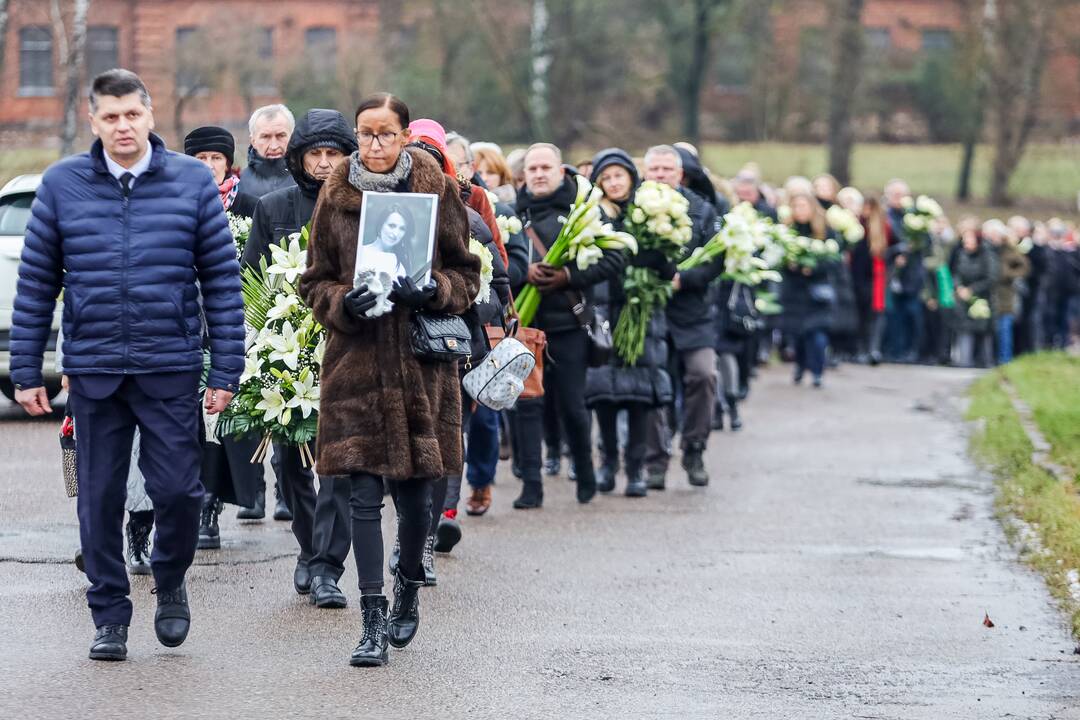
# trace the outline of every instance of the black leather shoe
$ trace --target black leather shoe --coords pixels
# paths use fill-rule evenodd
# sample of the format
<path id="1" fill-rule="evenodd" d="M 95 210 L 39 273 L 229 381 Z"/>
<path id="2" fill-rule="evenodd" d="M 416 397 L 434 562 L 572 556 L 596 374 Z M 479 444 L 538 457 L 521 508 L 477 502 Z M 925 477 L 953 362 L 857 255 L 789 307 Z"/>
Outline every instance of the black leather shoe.
<path id="1" fill-rule="evenodd" d="M 150 518 L 149 522 L 142 518 L 144 513 L 131 513 L 126 527 L 128 544 L 127 563 L 128 570 L 131 575 L 150 575 L 152 572 L 150 564 L 150 540 L 153 527 L 152 513 L 146 513 Z"/>
<path id="2" fill-rule="evenodd" d="M 305 595 L 310 592 L 312 580 L 309 569 L 306 562 L 298 561 L 294 571 L 293 581 L 296 592 L 301 595 Z"/>
<path id="3" fill-rule="evenodd" d="M 358 644 L 351 655 L 350 664 L 355 667 L 375 667 L 385 665 L 388 661 L 387 616 L 388 601 L 384 595 L 362 595 L 361 600 L 363 611 L 363 634 Z"/>
<path id="4" fill-rule="evenodd" d="M 625 497 L 647 497 L 647 486 L 644 475 L 641 469 L 627 469 L 627 485 L 625 489 Z"/>
<path id="5" fill-rule="evenodd" d="M 313 576 L 310 582 L 310 589 L 309 602 L 319 608 L 347 608 L 347 599 L 334 578 L 329 576 Z"/>
<path id="6" fill-rule="evenodd" d="M 704 446 L 702 443 L 696 443 L 686 448 L 684 452 L 682 461 L 683 467 L 687 471 L 689 485 L 700 487 L 708 485 L 709 477 L 705 467 L 703 458 Z"/>
<path id="7" fill-rule="evenodd" d="M 614 490 L 616 483 L 616 476 L 618 472 L 619 466 L 618 460 L 613 460 L 607 459 L 597 470 L 596 488 L 599 493 L 609 493 Z"/>
<path id="8" fill-rule="evenodd" d="M 394 590 L 394 602 L 387 621 L 387 637 L 390 644 L 398 649 L 406 647 L 413 639 L 417 631 L 419 623 L 419 601 L 418 597 L 419 589 L 424 585 L 423 581 L 407 580 L 399 570 L 396 576 Z"/>
<path id="9" fill-rule="evenodd" d="M 157 609 L 155 615 L 155 632 L 160 643 L 167 647 L 177 647 L 185 641 L 190 628 L 190 613 L 185 585 L 181 584 L 179 588 L 169 591 L 153 590 L 157 597 Z"/>
<path id="10" fill-rule="evenodd" d="M 423 586 L 437 586 L 437 579 L 435 571 L 434 546 L 434 536 L 429 535 L 426 540 L 422 557 L 422 565 L 424 573 L 424 577 Z"/>
<path id="11" fill-rule="evenodd" d="M 273 519 L 277 521 L 292 521 L 293 515 L 279 491 L 276 487 L 275 492 L 276 502 L 273 514 Z"/>
<path id="12" fill-rule="evenodd" d="M 128 636 L 128 625 L 103 625 L 97 629 L 89 651 L 89 658 L 93 660 L 118 661 L 125 660 L 127 655 L 126 641 Z"/>
<path id="13" fill-rule="evenodd" d="M 664 490 L 666 487 L 666 470 L 649 470 L 646 475 L 646 485 L 649 490 Z"/>
<path id="14" fill-rule="evenodd" d="M 597 486 L 594 478 L 593 482 L 587 483 L 577 480 L 576 493 L 576 498 L 580 504 L 587 504 L 594 498 L 597 492 Z"/>
<path id="15" fill-rule="evenodd" d="M 455 517 L 451 518 L 444 514 L 440 518 L 436 531 L 435 540 L 433 551 L 440 553 L 450 553 L 462 537 L 462 531 L 460 522 Z"/>
<path id="16" fill-rule="evenodd" d="M 207 494 L 204 501 L 204 505 L 201 513 L 197 549 L 219 549 L 221 545 L 218 519 L 223 507 L 222 501 L 212 495 Z"/>
<path id="17" fill-rule="evenodd" d="M 522 491 L 518 498 L 513 501 L 513 509 L 536 509 L 542 507 L 543 501 L 543 485 L 539 482 L 524 482 Z"/>
<path id="18" fill-rule="evenodd" d="M 74 563 L 77 568 L 80 572 L 85 573 L 85 562 L 83 553 L 81 548 L 75 553 Z"/>
<path id="19" fill-rule="evenodd" d="M 237 519 L 246 520 L 262 520 L 265 516 L 265 487 L 257 493 L 255 505 L 248 508 L 241 508 L 236 515 Z"/>

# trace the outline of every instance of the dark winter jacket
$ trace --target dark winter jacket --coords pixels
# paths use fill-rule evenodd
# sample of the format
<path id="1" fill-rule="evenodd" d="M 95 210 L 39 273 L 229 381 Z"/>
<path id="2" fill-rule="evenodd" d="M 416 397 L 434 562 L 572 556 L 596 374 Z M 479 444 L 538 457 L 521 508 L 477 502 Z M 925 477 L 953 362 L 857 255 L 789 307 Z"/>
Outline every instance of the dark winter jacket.
<path id="1" fill-rule="evenodd" d="M 717 192 L 698 157 L 686 149 L 680 147 L 676 149 L 681 159 L 684 179 L 684 186 L 704 198 L 721 218 L 730 211 L 730 204 L 726 198 Z"/>
<path id="2" fill-rule="evenodd" d="M 620 252 L 605 251 L 602 258 L 584 270 L 579 270 L 574 262 L 567 265 L 570 273 L 570 282 L 566 288 L 542 297 L 538 311 L 532 325 L 550 334 L 571 331 L 581 328 L 580 322 L 571 310 L 571 304 L 576 301 L 579 295 L 583 296 L 587 304 L 592 304 L 595 285 L 619 276 L 624 266 L 624 258 Z M 555 241 L 562 227 L 558 217 L 566 217 L 576 198 L 577 186 L 573 178 L 568 174 L 561 185 L 549 196 L 536 198 L 524 187 L 518 192 L 517 211 L 524 228 L 533 227 L 546 252 Z M 541 262 L 544 257 L 530 244 L 531 263 Z"/>
<path id="3" fill-rule="evenodd" d="M 25 234 L 12 326 L 11 363 L 13 382 L 26 388 L 42 386 L 41 364 L 57 297 L 64 290 L 63 327 L 64 371 L 69 375 L 138 375 L 194 371 L 203 368 L 203 325 L 198 298 L 201 291 L 211 358 L 209 387 L 235 388 L 244 365 L 243 308 L 235 246 L 210 169 L 192 157 L 168 151 L 160 137 L 150 135 L 150 168 L 135 181 L 127 197 L 107 167 L 101 142 L 96 141 L 89 152 L 65 158 L 47 169 L 39 186 Z"/>
<path id="4" fill-rule="evenodd" d="M 242 192 L 237 193 L 227 211 L 238 216 L 248 218 L 253 218 L 255 210 L 260 199 L 255 196 Z"/>
<path id="5" fill-rule="evenodd" d="M 724 261 L 720 258 L 713 262 L 679 274 L 680 289 L 674 293 L 667 307 L 668 330 L 675 348 L 680 351 L 715 347 L 716 333 L 713 305 L 709 300 L 709 285 L 720 275 Z M 687 198 L 690 204 L 688 212 L 693 223 L 693 237 L 683 253 L 688 256 L 696 249 L 713 237 L 718 230 L 718 216 L 712 205 L 698 194 L 686 188 L 679 190 Z"/>
<path id="6" fill-rule="evenodd" d="M 989 302 L 994 288 L 997 269 L 993 250 L 985 242 L 981 242 L 975 253 L 969 253 L 961 247 L 952 257 L 950 265 L 954 288 L 967 287 L 973 295 L 967 302 L 958 297 L 950 317 L 951 325 L 956 332 L 986 332 L 989 328 L 989 320 L 973 320 L 968 313 L 974 299 L 982 299 Z"/>
<path id="7" fill-rule="evenodd" d="M 277 190 L 295 185 L 295 181 L 286 164 L 285 157 L 272 159 L 265 158 L 258 154 L 253 147 L 249 146 L 247 167 L 241 174 L 240 190 L 258 199 Z"/>
<path id="8" fill-rule="evenodd" d="M 311 220 L 322 183 L 308 174 L 303 167 L 303 154 L 313 145 L 331 140 L 347 150 L 348 155 L 357 149 L 355 137 L 344 117 L 335 110 L 315 109 L 305 114 L 298 123 L 290 139 L 285 159 L 295 184 L 265 195 L 257 205 L 249 238 L 244 250 L 242 264 L 258 267 L 260 258 L 270 259 L 270 247 L 285 237 L 300 230 Z"/>
<path id="9" fill-rule="evenodd" d="M 587 405 L 610 404 L 621 406 L 636 404 L 657 407 L 670 403 L 673 398 L 672 381 L 667 369 L 668 361 L 666 316 L 663 311 L 654 313 L 647 329 L 644 353 L 633 366 L 627 366 L 614 352 L 608 365 L 588 369 L 585 394 Z M 617 277 L 598 285 L 594 297 L 595 306 L 614 328 L 626 303 L 626 296 L 623 285 L 625 275 L 621 272 Z M 604 222 L 611 222 L 615 230 L 622 231 L 625 207 L 617 218 L 604 217 Z M 673 263 L 664 268 L 654 267 L 663 276 L 669 279 L 674 273 Z M 624 258 L 629 265 L 636 265 L 644 259 L 644 254 Z"/>
<path id="10" fill-rule="evenodd" d="M 836 273 L 832 263 L 819 263 L 810 275 L 806 275 L 802 268 L 783 268 L 783 280 L 780 286 L 780 303 L 783 309 L 781 327 L 789 333 L 796 335 L 813 330 L 831 330 L 835 322 L 838 295 L 835 285 Z M 812 228 L 807 224 L 793 223 L 792 228 L 797 235 L 810 238 L 815 237 Z M 826 286 L 831 287 L 832 300 L 827 302 L 814 296 Z M 831 230 L 826 233 L 826 239 L 834 235 Z"/>
<path id="11" fill-rule="evenodd" d="M 718 354 L 739 354 L 745 350 L 746 336 L 732 331 L 735 327 L 740 326 L 740 319 L 749 318 L 756 322 L 761 320 L 756 308 L 753 288 L 730 280 L 725 280 L 713 285 L 713 293 L 716 315 L 717 338 L 715 349 Z"/>
<path id="12" fill-rule="evenodd" d="M 920 295 L 925 283 L 925 272 L 924 265 L 925 249 L 916 249 L 910 242 L 907 230 L 903 221 L 905 213 L 903 209 L 888 207 L 886 215 L 893 244 L 887 250 L 886 257 L 890 271 L 890 276 L 893 280 L 890 285 L 890 290 L 895 293 L 910 296 Z M 905 255 L 908 260 L 903 268 L 897 268 L 894 261 L 901 255 Z"/>

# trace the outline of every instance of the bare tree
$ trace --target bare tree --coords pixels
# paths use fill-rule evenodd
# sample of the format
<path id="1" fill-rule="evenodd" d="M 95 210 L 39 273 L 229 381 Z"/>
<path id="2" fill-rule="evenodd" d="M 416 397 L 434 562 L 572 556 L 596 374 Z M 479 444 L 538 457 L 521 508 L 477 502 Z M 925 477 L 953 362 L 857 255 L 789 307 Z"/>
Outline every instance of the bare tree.
<path id="1" fill-rule="evenodd" d="M 985 108 L 989 81 L 986 63 L 986 52 L 994 43 L 993 31 L 997 13 L 997 0 L 969 0 L 969 4 L 981 3 L 980 20 L 967 23 L 970 29 L 962 70 L 970 87 L 969 91 L 972 102 L 971 112 L 967 115 L 962 132 L 962 155 L 957 188 L 957 199 L 967 201 L 971 195 L 971 181 L 977 144 L 982 134 L 985 122 Z"/>
<path id="2" fill-rule="evenodd" d="M 176 76 L 174 85 L 173 128 L 178 141 L 182 140 L 185 134 L 184 130 L 183 115 L 190 101 L 221 86 L 233 52 L 223 40 L 224 35 L 222 30 L 213 32 L 200 29 L 177 44 L 175 60 Z"/>
<path id="3" fill-rule="evenodd" d="M 1013 0 L 998 5 L 989 21 L 991 40 L 986 48 L 989 77 L 988 104 L 993 123 L 995 153 L 992 168 L 989 202 L 995 205 L 1006 205 L 1011 202 L 1007 186 L 1023 155 L 1027 143 L 1038 118 L 1042 76 L 1049 52 L 1049 35 L 1060 5 L 1059 0 Z"/>
<path id="4" fill-rule="evenodd" d="M 78 129 L 78 113 L 80 102 L 80 87 L 83 76 L 87 29 L 87 17 L 91 0 L 74 0 L 72 15 L 70 38 L 67 29 L 63 11 L 60 5 L 60 0 L 52 0 L 50 8 L 53 27 L 58 41 L 59 63 L 65 74 L 63 101 L 63 117 L 61 133 L 61 156 L 72 154 Z"/>
<path id="5" fill-rule="evenodd" d="M 673 8 L 674 3 L 657 2 L 653 6 L 668 35 L 669 61 L 668 77 L 681 109 L 683 138 L 696 145 L 700 140 L 700 114 L 701 96 L 710 59 L 710 48 L 717 12 L 731 0 L 693 0 L 689 9 Z"/>
<path id="6" fill-rule="evenodd" d="M 549 128 L 549 73 L 552 63 L 552 56 L 548 36 L 549 14 L 546 0 L 533 0 L 530 40 L 531 74 L 530 113 L 533 131 L 540 137 L 547 137 Z"/>
<path id="7" fill-rule="evenodd" d="M 830 0 L 830 25 L 835 29 L 835 37 L 832 42 L 828 124 L 829 171 L 841 184 L 846 185 L 850 183 L 850 163 L 854 141 L 852 122 L 857 88 L 864 47 L 861 18 L 865 0 Z"/>

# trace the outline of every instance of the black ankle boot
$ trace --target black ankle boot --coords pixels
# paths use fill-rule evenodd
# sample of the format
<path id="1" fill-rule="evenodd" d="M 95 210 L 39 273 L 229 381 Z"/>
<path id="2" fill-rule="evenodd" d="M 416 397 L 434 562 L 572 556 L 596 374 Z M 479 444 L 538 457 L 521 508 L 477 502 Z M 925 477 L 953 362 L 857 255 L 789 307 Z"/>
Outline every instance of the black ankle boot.
<path id="1" fill-rule="evenodd" d="M 292 513 L 281 494 L 280 486 L 275 486 L 275 509 L 273 515 L 273 519 L 279 521 L 291 521 L 293 517 Z"/>
<path id="2" fill-rule="evenodd" d="M 616 483 L 616 478 L 619 468 L 619 464 L 618 459 L 606 459 L 597 471 L 596 486 L 597 491 L 601 493 L 608 493 L 614 490 Z"/>
<path id="3" fill-rule="evenodd" d="M 647 496 L 647 485 L 644 473 L 641 468 L 627 468 L 627 485 L 625 491 L 625 497 L 643 497 Z"/>
<path id="4" fill-rule="evenodd" d="M 437 586 L 437 579 L 435 571 L 434 544 L 434 535 L 429 535 L 425 543 L 422 559 L 422 563 L 424 574 L 423 586 Z"/>
<path id="5" fill-rule="evenodd" d="M 201 514 L 197 549 L 220 549 L 220 535 L 218 519 L 223 507 L 223 501 L 208 493 L 205 498 Z"/>
<path id="6" fill-rule="evenodd" d="M 130 512 L 126 530 L 128 543 L 127 564 L 129 573 L 133 575 L 151 575 L 150 558 L 150 539 L 153 526 L 153 511 Z"/>
<path id="7" fill-rule="evenodd" d="M 358 644 L 351 655 L 350 664 L 355 667 L 374 667 L 386 665 L 388 658 L 387 617 L 388 600 L 384 595 L 362 595 L 361 600 L 363 611 L 363 634 Z"/>
<path id="8" fill-rule="evenodd" d="M 543 501 L 543 487 L 541 482 L 533 482 L 525 481 L 523 485 L 522 491 L 518 498 L 513 502 L 514 509 L 534 509 L 542 507 Z"/>
<path id="9" fill-rule="evenodd" d="M 709 477 L 704 465 L 703 454 L 705 448 L 704 443 L 699 442 L 692 443 L 684 450 L 682 464 L 688 475 L 688 480 L 690 485 L 699 487 L 708 485 Z"/>
<path id="10" fill-rule="evenodd" d="M 243 507 L 237 512 L 236 519 L 247 520 L 262 520 L 265 516 L 265 486 L 261 486 L 257 491 L 255 504 L 250 507 Z"/>
<path id="11" fill-rule="evenodd" d="M 422 580 L 416 581 L 407 579 L 399 569 L 395 579 L 394 594 L 394 602 L 387 621 L 387 637 L 390 644 L 398 649 L 406 647 L 413 639 L 417 631 L 419 623 L 419 590 L 424 584 Z"/>
<path id="12" fill-rule="evenodd" d="M 737 395 L 731 394 L 727 394 L 726 397 L 728 411 L 730 418 L 730 426 L 732 431 L 737 431 L 742 428 L 742 424 L 738 410 L 738 400 Z"/>
<path id="13" fill-rule="evenodd" d="M 712 430 L 717 431 L 724 431 L 724 407 L 722 401 L 718 398 L 715 404 L 712 425 Z"/>

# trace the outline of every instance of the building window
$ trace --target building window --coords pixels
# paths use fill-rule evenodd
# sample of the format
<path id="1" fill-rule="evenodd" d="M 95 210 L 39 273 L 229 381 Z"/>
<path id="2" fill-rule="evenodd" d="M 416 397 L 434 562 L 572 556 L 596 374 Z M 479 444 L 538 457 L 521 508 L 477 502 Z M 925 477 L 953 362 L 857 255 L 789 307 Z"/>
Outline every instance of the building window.
<path id="1" fill-rule="evenodd" d="M 890 29 L 886 27 L 872 27 L 865 29 L 865 41 L 867 49 L 873 51 L 887 51 L 892 47 Z"/>
<path id="2" fill-rule="evenodd" d="M 923 50 L 929 52 L 936 52 L 949 51 L 954 47 L 953 34 L 950 30 L 944 29 L 924 29 L 921 34 L 921 45 Z"/>
<path id="3" fill-rule="evenodd" d="M 337 44 L 336 29 L 331 27 L 315 27 L 306 29 L 305 36 L 305 45 L 313 73 L 317 74 L 335 74 L 337 66 Z"/>
<path id="4" fill-rule="evenodd" d="M 176 73 L 175 80 L 177 95 L 191 95 L 205 89 L 207 81 L 201 66 L 201 53 L 204 49 L 201 29 L 197 27 L 178 27 L 175 32 Z"/>
<path id="5" fill-rule="evenodd" d="M 246 83 L 249 92 L 255 95 L 274 95 L 277 91 L 274 81 L 273 27 L 255 27 L 252 40 L 256 61 L 250 68 Z"/>
<path id="6" fill-rule="evenodd" d="M 116 26 L 91 26 L 87 28 L 86 49 L 87 80 L 90 81 L 98 75 L 109 70 L 119 67 L 118 30 Z"/>
<path id="7" fill-rule="evenodd" d="M 19 96 L 50 96 L 54 94 L 52 41 L 51 32 L 47 27 L 29 26 L 21 29 L 19 35 L 20 40 Z"/>

